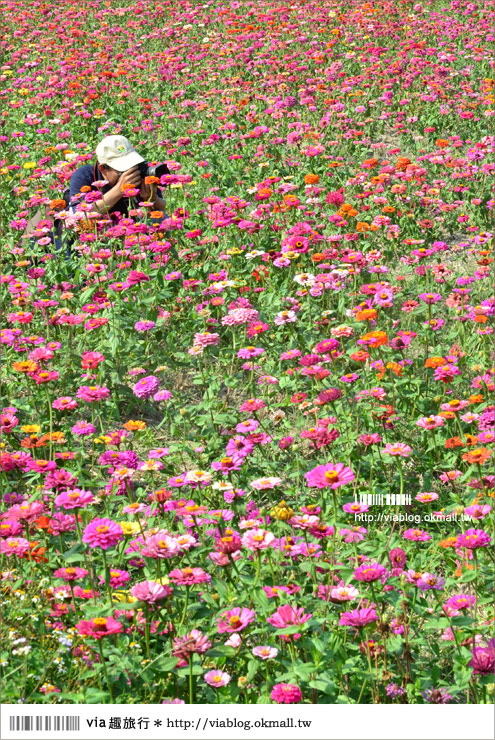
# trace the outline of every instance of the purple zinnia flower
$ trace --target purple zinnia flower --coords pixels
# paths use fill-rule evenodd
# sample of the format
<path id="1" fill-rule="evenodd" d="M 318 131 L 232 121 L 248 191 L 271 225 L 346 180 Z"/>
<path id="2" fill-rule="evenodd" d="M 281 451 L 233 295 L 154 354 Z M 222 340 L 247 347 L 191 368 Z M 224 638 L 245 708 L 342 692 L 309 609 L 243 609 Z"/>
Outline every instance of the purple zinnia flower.
<path id="1" fill-rule="evenodd" d="M 426 702 L 432 704 L 445 704 L 451 701 L 452 697 L 445 688 L 433 689 L 435 688 L 423 691 L 421 693 Z"/>
<path id="2" fill-rule="evenodd" d="M 134 386 L 133 391 L 135 396 L 142 399 L 147 399 L 154 395 L 158 391 L 160 383 L 159 379 L 155 376 L 147 376 L 138 381 Z"/>

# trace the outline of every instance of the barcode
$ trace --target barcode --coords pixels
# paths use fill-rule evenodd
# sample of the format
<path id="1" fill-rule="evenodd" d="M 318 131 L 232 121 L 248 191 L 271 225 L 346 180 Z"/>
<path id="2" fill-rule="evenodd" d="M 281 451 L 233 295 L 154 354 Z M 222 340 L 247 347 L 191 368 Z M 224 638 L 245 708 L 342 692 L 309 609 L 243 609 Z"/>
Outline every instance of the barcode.
<path id="1" fill-rule="evenodd" d="M 56 731 L 67 731 L 72 732 L 80 730 L 80 718 L 76 716 L 12 716 L 11 715 L 9 725 L 11 732 L 16 731 L 30 732 L 31 731 L 43 731 L 47 732 Z"/>
<path id="2" fill-rule="evenodd" d="M 406 506 L 411 504 L 412 500 L 411 494 L 360 494 L 360 503 L 368 505 L 379 505 L 381 506 L 386 505 L 390 506 L 399 505 Z"/>

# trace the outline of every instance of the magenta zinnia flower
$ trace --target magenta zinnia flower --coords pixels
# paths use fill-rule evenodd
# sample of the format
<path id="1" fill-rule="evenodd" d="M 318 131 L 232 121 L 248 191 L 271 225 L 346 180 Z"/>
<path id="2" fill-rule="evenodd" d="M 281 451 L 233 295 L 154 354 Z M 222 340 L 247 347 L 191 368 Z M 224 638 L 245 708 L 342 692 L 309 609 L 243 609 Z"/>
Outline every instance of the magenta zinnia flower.
<path id="1" fill-rule="evenodd" d="M 221 614 L 219 618 L 217 618 L 218 630 L 219 633 L 230 633 L 239 632 L 242 630 L 255 620 L 256 616 L 254 610 L 246 608 L 235 607 L 235 608 Z"/>
<path id="2" fill-rule="evenodd" d="M 413 541 L 427 541 L 431 539 L 431 535 L 424 531 L 418 529 L 410 528 L 403 533 L 403 538 Z"/>
<path id="3" fill-rule="evenodd" d="M 495 667 L 495 638 L 492 638 L 486 647 L 475 647 L 472 652 L 472 658 L 468 664 L 468 665 L 473 668 L 473 674 L 489 675 L 494 673 Z"/>
<path id="4" fill-rule="evenodd" d="M 114 547 L 119 541 L 123 539 L 123 533 L 120 526 L 110 519 L 94 519 L 85 529 L 83 534 L 82 541 L 93 548 L 100 547 L 105 550 Z"/>
<path id="5" fill-rule="evenodd" d="M 271 700 L 278 704 L 292 704 L 299 703 L 302 699 L 302 694 L 301 690 L 297 685 L 284 683 L 281 683 L 274 686 L 271 692 Z"/>
<path id="6" fill-rule="evenodd" d="M 88 621 L 82 621 L 77 624 L 76 627 L 80 635 L 84 635 L 92 637 L 98 640 L 109 635 L 118 633 L 123 631 L 122 624 L 113 618 L 111 617 L 102 618 L 101 616 Z"/>
<path id="7" fill-rule="evenodd" d="M 462 533 L 457 536 L 457 546 L 461 546 L 470 549 L 475 549 L 487 546 L 491 543 L 491 538 L 485 531 L 476 529 L 469 529 L 464 533 Z"/>
<path id="8" fill-rule="evenodd" d="M 66 510 L 70 510 L 76 508 L 83 508 L 94 502 L 94 498 L 91 492 L 79 489 L 69 489 L 58 495 L 55 501 L 55 505 L 63 508 Z"/>
<path id="9" fill-rule="evenodd" d="M 331 463 L 318 466 L 304 475 L 306 479 L 309 487 L 325 488 L 328 487 L 335 489 L 343 485 L 350 483 L 354 480 L 355 476 L 352 470 L 341 463 L 334 464 Z"/>
<path id="10" fill-rule="evenodd" d="M 379 619 L 374 607 L 367 607 L 369 608 L 357 609 L 350 612 L 345 612 L 340 616 L 339 625 L 344 626 L 351 626 L 360 628 Z"/>
<path id="11" fill-rule="evenodd" d="M 384 566 L 376 562 L 372 563 L 364 564 L 356 569 L 353 574 L 353 579 L 364 582 L 371 582 L 379 580 L 388 575 L 388 572 Z"/>
<path id="12" fill-rule="evenodd" d="M 140 380 L 134 385 L 133 392 L 136 397 L 142 399 L 147 399 L 154 395 L 158 391 L 160 383 L 159 379 L 155 376 L 146 376 Z"/>

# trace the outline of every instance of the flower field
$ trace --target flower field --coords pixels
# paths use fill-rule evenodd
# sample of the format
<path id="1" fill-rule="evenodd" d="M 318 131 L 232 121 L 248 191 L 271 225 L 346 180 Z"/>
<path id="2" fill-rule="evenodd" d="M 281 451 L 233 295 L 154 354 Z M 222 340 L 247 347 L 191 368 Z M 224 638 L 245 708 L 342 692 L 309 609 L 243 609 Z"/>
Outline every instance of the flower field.
<path id="1" fill-rule="evenodd" d="M 84 0 L 76 4 L 1 0 L 5 22 L 0 113 L 2 366 L 1 450 L 2 700 L 9 703 L 484 704 L 493 702 L 494 440 L 493 250 L 495 242 L 495 2 L 359 2 L 355 0 L 163 2 Z M 161 189 L 168 212 L 157 212 L 150 201 L 132 202 L 127 217 L 114 220 L 93 210 L 102 182 L 82 193 L 71 210 L 62 196 L 75 169 L 95 162 L 94 147 L 109 134 L 126 135 L 151 164 L 166 163 L 170 173 L 147 183 Z M 54 244 L 54 220 L 62 231 Z"/>

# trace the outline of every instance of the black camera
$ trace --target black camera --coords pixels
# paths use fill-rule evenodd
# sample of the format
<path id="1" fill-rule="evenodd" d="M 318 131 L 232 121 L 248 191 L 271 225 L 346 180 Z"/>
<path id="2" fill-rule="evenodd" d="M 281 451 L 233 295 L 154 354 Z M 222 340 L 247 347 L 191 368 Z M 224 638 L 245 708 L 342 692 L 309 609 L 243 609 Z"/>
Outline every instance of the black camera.
<path id="1" fill-rule="evenodd" d="M 148 162 L 144 161 L 137 165 L 140 174 L 142 179 L 148 176 L 154 176 L 160 178 L 165 175 L 170 174 L 169 169 L 166 164 L 160 164 L 155 166 L 151 166 Z"/>

